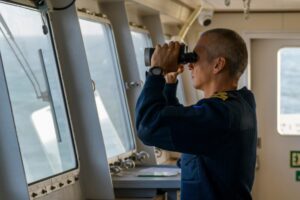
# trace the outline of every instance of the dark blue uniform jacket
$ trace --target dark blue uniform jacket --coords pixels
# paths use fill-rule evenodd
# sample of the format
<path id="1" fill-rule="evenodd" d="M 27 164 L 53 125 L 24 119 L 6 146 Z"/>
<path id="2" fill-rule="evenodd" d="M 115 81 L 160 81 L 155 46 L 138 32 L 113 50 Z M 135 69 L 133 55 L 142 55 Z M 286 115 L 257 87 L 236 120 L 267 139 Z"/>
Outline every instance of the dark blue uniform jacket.
<path id="1" fill-rule="evenodd" d="M 196 104 L 191 106 L 185 107 L 179 104 L 176 95 L 176 84 L 165 84 L 164 76 L 148 76 L 143 89 L 136 106 L 136 126 L 139 138 L 146 144 L 169 150 L 183 153 L 181 159 L 180 165 L 182 170 L 181 185 L 181 200 L 247 200 L 251 199 L 251 190 L 253 183 L 256 158 L 256 150 L 257 130 L 256 125 L 255 102 L 253 94 L 245 88 L 239 90 L 223 92 L 217 94 L 210 98 L 201 100 Z"/>

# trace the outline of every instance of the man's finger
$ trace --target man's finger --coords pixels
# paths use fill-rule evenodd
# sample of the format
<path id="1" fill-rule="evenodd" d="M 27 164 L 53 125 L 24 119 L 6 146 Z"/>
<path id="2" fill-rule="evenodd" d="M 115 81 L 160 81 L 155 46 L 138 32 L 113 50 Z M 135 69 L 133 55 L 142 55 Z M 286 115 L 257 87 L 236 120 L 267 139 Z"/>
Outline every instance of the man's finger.
<path id="1" fill-rule="evenodd" d="M 168 44 L 166 43 L 165 43 L 162 48 L 168 48 Z"/>
<path id="2" fill-rule="evenodd" d="M 178 68 L 176 74 L 177 72 L 177 75 L 182 73 L 184 70 L 184 66 L 182 65 L 181 64 Z"/>
<path id="3" fill-rule="evenodd" d="M 180 47 L 180 43 L 179 42 L 175 42 L 175 48 L 179 48 Z"/>
<path id="4" fill-rule="evenodd" d="M 172 41 L 169 43 L 169 46 L 172 50 L 175 46 L 175 43 L 176 42 Z"/>

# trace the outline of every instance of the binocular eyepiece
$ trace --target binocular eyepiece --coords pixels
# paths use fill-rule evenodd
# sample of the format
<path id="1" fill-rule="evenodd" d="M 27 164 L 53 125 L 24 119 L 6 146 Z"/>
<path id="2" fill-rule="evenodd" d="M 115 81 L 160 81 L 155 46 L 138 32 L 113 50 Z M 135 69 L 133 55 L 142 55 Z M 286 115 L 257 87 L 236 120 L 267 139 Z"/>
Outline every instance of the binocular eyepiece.
<path id="1" fill-rule="evenodd" d="M 180 48 L 178 58 L 178 64 L 182 64 L 193 63 L 197 61 L 197 57 L 198 57 L 196 53 L 194 52 L 188 52 L 188 46 L 187 46 L 183 44 L 179 46 L 181 47 Z M 150 66 L 151 64 L 151 58 L 154 52 L 155 48 L 145 48 L 144 52 L 144 56 L 145 66 Z"/>

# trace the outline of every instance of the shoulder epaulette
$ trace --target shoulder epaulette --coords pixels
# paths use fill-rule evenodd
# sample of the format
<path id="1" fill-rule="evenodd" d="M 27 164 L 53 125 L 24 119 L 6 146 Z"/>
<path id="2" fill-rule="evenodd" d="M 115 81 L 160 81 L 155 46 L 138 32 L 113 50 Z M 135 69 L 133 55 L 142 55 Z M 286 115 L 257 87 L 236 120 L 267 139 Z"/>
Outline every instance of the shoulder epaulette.
<path id="1" fill-rule="evenodd" d="M 224 100 L 222 101 L 226 101 L 228 98 L 228 93 L 226 92 L 219 92 L 210 97 L 213 98 L 218 98 Z"/>

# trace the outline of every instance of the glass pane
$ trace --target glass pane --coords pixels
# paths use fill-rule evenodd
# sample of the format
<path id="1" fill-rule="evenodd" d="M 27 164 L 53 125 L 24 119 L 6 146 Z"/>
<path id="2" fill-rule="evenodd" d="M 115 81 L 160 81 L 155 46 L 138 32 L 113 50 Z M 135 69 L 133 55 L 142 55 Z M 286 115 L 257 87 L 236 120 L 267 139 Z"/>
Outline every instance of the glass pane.
<path id="1" fill-rule="evenodd" d="M 44 35 L 42 29 L 42 18 L 39 12 L 21 7 L 0 3 L 0 51 L 2 55 L 3 62 L 15 123 L 24 166 L 28 183 L 32 183 L 45 178 L 73 169 L 77 166 L 71 134 L 62 91 L 51 42 L 49 35 Z"/>
<path id="2" fill-rule="evenodd" d="M 140 77 L 143 82 L 145 81 L 145 73 L 148 69 L 149 68 L 145 66 L 144 57 L 144 49 L 148 47 L 152 47 L 152 43 L 150 38 L 148 34 L 146 33 L 131 31 L 131 33 L 133 40 L 134 48 L 139 70 Z"/>
<path id="3" fill-rule="evenodd" d="M 95 92 L 95 97 L 99 118 L 108 158 L 127 152 L 134 149 L 134 145 L 128 113 L 129 113 L 125 96 L 125 92 L 124 90 L 116 54 L 114 42 L 112 36 L 112 31 L 108 25 L 96 22 L 80 19 L 80 24 L 91 75 L 96 87 Z"/>
<path id="4" fill-rule="evenodd" d="M 300 59 L 300 48 L 283 48 L 279 50 L 278 55 L 279 79 L 278 96 L 279 94 L 278 119 L 278 132 L 283 135 L 300 135 L 300 87 L 299 89 L 300 81 L 300 65 L 299 67 Z"/>

